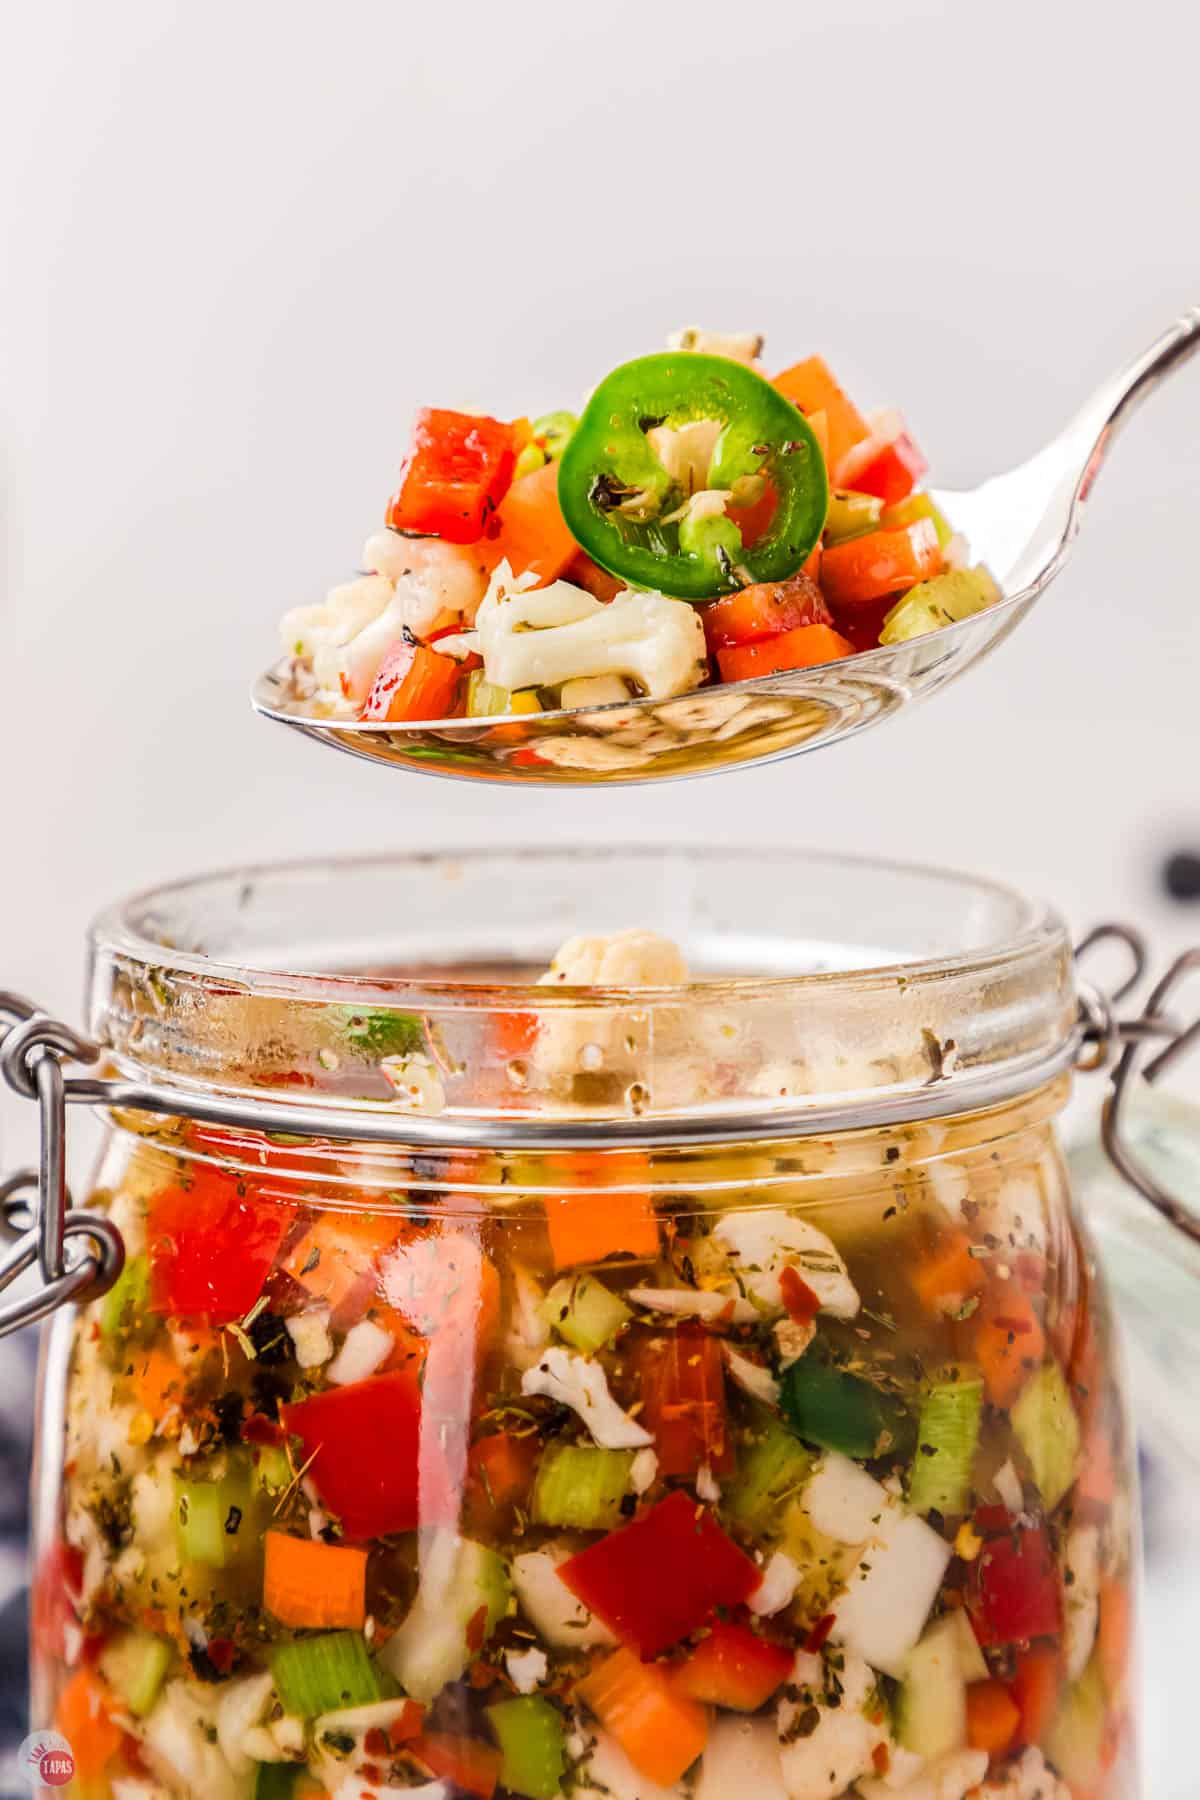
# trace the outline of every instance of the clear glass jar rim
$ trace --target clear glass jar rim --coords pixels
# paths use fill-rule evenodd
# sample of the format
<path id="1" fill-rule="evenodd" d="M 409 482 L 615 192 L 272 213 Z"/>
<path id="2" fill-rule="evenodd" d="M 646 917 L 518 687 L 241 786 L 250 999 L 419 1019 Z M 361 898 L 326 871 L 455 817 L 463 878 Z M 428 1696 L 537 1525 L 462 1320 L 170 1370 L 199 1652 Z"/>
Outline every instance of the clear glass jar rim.
<path id="1" fill-rule="evenodd" d="M 89 1025 L 126 1075 L 231 1094 L 343 1109 L 435 1110 L 446 1121 L 504 1121 L 699 1119 L 745 1129 L 817 1130 L 870 1104 L 894 1117 L 963 1110 L 1031 1089 L 1066 1067 L 1077 1014 L 1069 935 L 1056 913 L 997 882 L 914 865 L 806 851 L 563 847 L 503 848 L 298 862 L 225 871 L 148 890 L 106 911 L 91 929 Z M 685 986 L 539 986 L 532 977 L 566 937 L 644 926 L 680 940 L 696 978 Z M 387 1027 L 416 1020 L 421 1079 Z"/>
<path id="2" fill-rule="evenodd" d="M 1001 882 L 956 870 L 859 855 L 773 848 L 734 852 L 686 846 L 622 846 L 601 850 L 577 845 L 518 852 L 542 862 L 654 864 L 669 856 L 702 868 L 723 863 L 766 864 L 800 873 L 828 867 L 857 873 L 863 879 L 919 876 L 971 895 L 1011 908 L 1012 927 L 1006 934 L 970 950 L 876 962 L 850 968 L 694 980 L 685 986 L 651 987 L 540 985 L 533 981 L 419 980 L 381 977 L 378 973 L 296 968 L 216 955 L 153 935 L 147 921 L 166 915 L 175 904 L 223 886 L 292 878 L 300 882 L 320 874 L 488 864 L 513 853 L 494 847 L 240 865 L 146 888 L 102 910 L 88 928 L 92 955 L 108 953 L 214 982 L 237 981 L 264 988 L 277 981 L 294 995 L 308 977 L 320 983 L 323 1001 L 341 989 L 347 1002 L 386 991 L 394 1006 L 410 1008 L 427 1005 L 512 1008 L 515 1000 L 532 1007 L 627 1002 L 632 993 L 640 1005 L 678 1004 L 682 994 L 710 1000 L 716 995 L 752 998 L 759 993 L 777 998 L 791 988 L 799 995 L 815 986 L 928 980 L 973 969 L 980 972 L 1044 952 L 1067 936 L 1065 924 L 1050 907 Z"/>

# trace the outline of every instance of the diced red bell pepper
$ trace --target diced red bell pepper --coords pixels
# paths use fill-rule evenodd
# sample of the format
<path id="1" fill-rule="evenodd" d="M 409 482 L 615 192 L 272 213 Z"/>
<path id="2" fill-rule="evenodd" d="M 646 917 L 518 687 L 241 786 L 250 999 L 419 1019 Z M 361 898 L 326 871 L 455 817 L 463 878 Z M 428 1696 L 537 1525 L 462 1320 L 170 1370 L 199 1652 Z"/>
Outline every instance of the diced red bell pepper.
<path id="1" fill-rule="evenodd" d="M 984 1547 L 970 1567 L 967 1602 L 977 1638 L 984 1647 L 999 1647 L 1058 1634 L 1062 1626 L 1062 1595 L 1059 1577 L 1047 1532 L 1043 1526 L 1024 1528 L 1002 1508 L 988 1507 L 976 1513 L 975 1526 L 987 1537 Z M 998 1525 L 1003 1535 L 992 1535 Z"/>
<path id="2" fill-rule="evenodd" d="M 830 626 L 823 624 L 811 624 L 756 642 L 734 646 L 718 651 L 717 660 L 722 679 L 726 682 L 737 682 L 755 677 L 826 664 L 854 654 L 854 646 Z"/>
<path id="3" fill-rule="evenodd" d="M 244 1316 L 258 1299 L 294 1214 L 284 1206 L 255 1199 L 246 1182 L 232 1173 L 195 1162 L 188 1186 L 170 1187 L 153 1196 L 148 1204 L 147 1239 L 149 1244 L 151 1308 L 162 1314 L 186 1320 L 205 1320 L 212 1325 L 227 1324 Z"/>
<path id="4" fill-rule="evenodd" d="M 724 1364 L 719 1340 L 700 1326 L 686 1323 L 673 1332 L 658 1333 L 642 1342 L 637 1357 L 638 1391 L 643 1403 L 642 1422 L 654 1437 L 660 1475 L 691 1477 L 704 1462 L 717 1474 L 730 1473 L 735 1459 L 726 1406 Z"/>
<path id="5" fill-rule="evenodd" d="M 453 714 L 462 675 L 462 665 L 455 660 L 405 637 L 398 641 L 387 651 L 360 714 L 364 722 L 400 722 L 443 719 Z"/>
<path id="6" fill-rule="evenodd" d="M 84 1558 L 82 1553 L 63 1539 L 55 1539 L 39 1559 L 33 1574 L 30 1603 L 30 1636 L 36 1655 L 49 1661 L 66 1661 L 68 1640 L 78 1631 L 79 1614 L 83 1609 Z"/>
<path id="7" fill-rule="evenodd" d="M 900 530 L 874 532 L 825 548 L 821 564 L 821 585 L 832 608 L 862 604 L 905 590 L 941 571 L 942 554 L 933 522 L 924 518 Z"/>
<path id="8" fill-rule="evenodd" d="M 675 1490 L 637 1521 L 599 1540 L 561 1565 L 557 1573 L 572 1593 L 644 1659 L 651 1659 L 702 1625 L 716 1607 L 741 1605 L 761 1582 L 761 1571 L 733 1542 L 707 1511 L 681 1490 Z"/>
<path id="9" fill-rule="evenodd" d="M 898 418 L 886 434 L 874 435 L 849 450 L 837 472 L 837 486 L 879 497 L 888 506 L 897 504 L 911 493 L 929 465 Z"/>
<path id="10" fill-rule="evenodd" d="M 820 1312 L 820 1298 L 799 1274 L 795 1266 L 789 1264 L 784 1267 L 780 1276 L 780 1286 L 781 1296 L 789 1316 L 794 1323 L 801 1325 L 810 1325 Z"/>
<path id="11" fill-rule="evenodd" d="M 303 1463 L 315 1454 L 309 1473 L 323 1504 L 340 1517 L 346 1537 L 355 1541 L 414 1529 L 419 1525 L 453 1523 L 456 1513 L 446 1455 L 437 1430 L 422 1432 L 422 1395 L 419 1374 L 412 1366 L 402 1366 L 396 1370 L 321 1392 L 279 1411 L 285 1430 L 301 1439 Z"/>
<path id="12" fill-rule="evenodd" d="M 498 505 L 510 485 L 515 456 L 512 426 L 491 418 L 426 407 L 418 413 L 410 448 L 401 470 L 399 486 L 387 509 L 386 523 L 395 530 L 436 536 L 461 545 L 478 542 L 490 514 Z"/>
<path id="13" fill-rule="evenodd" d="M 701 616 L 709 651 L 714 654 L 726 648 L 764 640 L 810 625 L 834 623 L 818 586 L 800 571 L 783 582 L 755 584 L 741 589 L 704 607 Z"/>
<path id="14" fill-rule="evenodd" d="M 478 1740 L 457 1735 L 424 1733 L 405 1746 L 439 1779 L 450 1782 L 455 1788 L 480 1800 L 490 1800 L 499 1781 L 502 1759 L 498 1750 Z"/>
<path id="15" fill-rule="evenodd" d="M 850 642 L 856 652 L 864 652 L 878 647 L 882 630 L 888 614 L 896 603 L 895 594 L 889 594 L 875 601 L 836 607 L 833 611 L 835 628 Z"/>
<path id="16" fill-rule="evenodd" d="M 678 1690 L 691 1699 L 743 1712 L 756 1712 L 791 1674 L 794 1653 L 761 1637 L 745 1625 L 718 1620 L 709 1633 L 675 1670 L 672 1677 Z"/>

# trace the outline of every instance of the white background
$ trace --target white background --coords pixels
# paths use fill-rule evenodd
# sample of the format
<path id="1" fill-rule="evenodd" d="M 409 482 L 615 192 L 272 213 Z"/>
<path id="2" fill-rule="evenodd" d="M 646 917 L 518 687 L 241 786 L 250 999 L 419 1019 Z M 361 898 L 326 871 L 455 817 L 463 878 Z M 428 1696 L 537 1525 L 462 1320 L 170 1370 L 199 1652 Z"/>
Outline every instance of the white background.
<path id="1" fill-rule="evenodd" d="M 353 766 L 253 720 L 244 689 L 274 651 L 274 616 L 342 575 L 382 513 L 416 403 L 479 406 L 502 416 L 571 404 L 609 363 L 655 347 L 674 324 L 765 329 L 776 366 L 822 349 L 865 404 L 903 405 L 942 482 L 960 486 L 1033 450 L 1098 379 L 1200 296 L 1195 115 L 1200 15 L 1177 0 L 1145 0 L 1108 28 L 1095 5 L 867 0 L 742 4 L 521 0 L 516 5 L 113 0 L 102 6 L 43 0 L 10 15 L 0 78 L 0 458 L 6 586 L 0 633 L 4 848 L 0 978 L 74 1014 L 86 918 L 116 892 L 208 864 L 321 851 L 518 838 L 802 841 L 942 860 L 1003 875 L 1054 897 L 1077 923 L 1122 910 L 1180 942 L 1200 921 L 1157 901 L 1154 871 L 1165 847 L 1200 840 L 1196 712 L 1200 366 L 1151 404 L 1116 451 L 1070 569 L 1033 619 L 978 673 L 924 711 L 831 753 L 712 783 L 567 795 L 464 787 Z M 1154 1779 L 1153 1800 L 1195 1792 L 1194 1770 Z"/>

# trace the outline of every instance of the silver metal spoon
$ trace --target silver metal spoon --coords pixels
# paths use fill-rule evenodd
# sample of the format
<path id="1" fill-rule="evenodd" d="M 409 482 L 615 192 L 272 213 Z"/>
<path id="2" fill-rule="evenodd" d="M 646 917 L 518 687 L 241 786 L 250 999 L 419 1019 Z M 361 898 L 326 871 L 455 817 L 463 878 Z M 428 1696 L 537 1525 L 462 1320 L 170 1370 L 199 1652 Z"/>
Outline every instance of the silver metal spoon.
<path id="1" fill-rule="evenodd" d="M 972 560 L 986 564 L 1006 596 L 1003 601 L 954 625 L 896 646 L 878 648 L 840 662 L 705 689 L 667 701 L 643 699 L 587 710 L 564 710 L 500 720 L 452 719 L 398 725 L 332 718 L 291 694 L 286 660 L 260 676 L 251 692 L 256 711 L 333 747 L 373 761 L 460 779 L 576 785 L 588 783 L 628 784 L 713 773 L 792 755 L 843 740 L 939 690 L 991 650 L 1013 630 L 1062 567 L 1079 530 L 1092 487 L 1118 428 L 1156 386 L 1200 348 L 1200 310 L 1191 308 L 1129 365 L 1100 386 L 1064 430 L 1028 461 L 969 490 L 933 489 L 933 499 L 970 544 Z"/>

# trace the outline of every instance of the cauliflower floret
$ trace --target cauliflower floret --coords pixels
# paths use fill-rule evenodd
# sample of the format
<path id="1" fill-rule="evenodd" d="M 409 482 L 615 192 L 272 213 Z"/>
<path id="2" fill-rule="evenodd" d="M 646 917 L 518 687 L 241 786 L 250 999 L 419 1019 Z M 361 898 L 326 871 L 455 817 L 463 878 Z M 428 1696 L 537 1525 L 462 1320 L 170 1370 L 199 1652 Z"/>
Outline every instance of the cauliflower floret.
<path id="1" fill-rule="evenodd" d="M 766 1312 L 779 1315 L 786 1311 L 781 1290 L 782 1270 L 791 1265 L 818 1299 L 821 1311 L 845 1320 L 857 1316 L 861 1302 L 843 1260 L 830 1239 L 809 1222 L 779 1208 L 734 1210 L 724 1215 L 711 1234 L 710 1244 L 727 1258 L 737 1278 L 730 1291 L 744 1290 Z"/>
<path id="2" fill-rule="evenodd" d="M 1036 1748 L 1028 1748 L 1017 1763 L 983 1783 L 970 1800 L 1071 1800 L 1070 1789 L 1047 1766 L 1042 1752 Z"/>
<path id="3" fill-rule="evenodd" d="M 877 1699 L 875 1675 L 863 1658 L 847 1652 L 839 1677 L 841 1692 L 836 1707 L 825 1703 L 825 1670 L 820 1656 L 800 1651 L 777 1711 L 783 1781 L 790 1800 L 826 1800 L 844 1793 L 855 1780 L 872 1772 L 875 1749 L 887 1741 L 884 1709 Z M 796 1724 L 812 1708 L 819 1715 L 815 1727 L 799 1736 Z"/>
<path id="4" fill-rule="evenodd" d="M 534 1693 L 540 1684 L 546 1680 L 549 1667 L 545 1652 L 535 1646 L 522 1651 L 510 1649 L 504 1653 L 505 1667 L 518 1693 L 526 1695 Z"/>
<path id="5" fill-rule="evenodd" d="M 696 688 L 707 670 L 707 652 L 702 624 L 695 607 L 658 593 L 624 590 L 606 605 L 563 580 L 530 592 L 514 582 L 508 563 L 501 563 L 477 612 L 474 631 L 441 639 L 438 650 L 451 655 L 481 654 L 487 681 L 510 690 L 561 685 L 567 681 L 613 674 L 630 678 L 650 697 L 667 698 Z"/>
<path id="6" fill-rule="evenodd" d="M 522 1376 L 521 1391 L 525 1396 L 545 1396 L 569 1407 L 579 1415 L 597 1444 L 609 1449 L 637 1449 L 653 1446 L 653 1436 L 628 1415 L 611 1396 L 603 1367 L 582 1355 L 555 1347 L 546 1350 L 537 1363 Z"/>
<path id="7" fill-rule="evenodd" d="M 986 1751 L 966 1749 L 950 1752 L 929 1762 L 909 1781 L 895 1782 L 886 1777 L 879 1779 L 860 1779 L 856 1790 L 863 1800 L 965 1800 L 965 1796 L 975 1793 L 978 1784 L 987 1773 L 988 1756 Z"/>
<path id="8" fill-rule="evenodd" d="M 764 343 L 762 333 L 719 333 L 692 326 L 672 332 L 668 339 L 668 349 L 695 352 L 725 357 L 752 367 L 761 355 Z"/>
<path id="9" fill-rule="evenodd" d="M 669 939 L 649 930 L 632 928 L 607 936 L 576 936 L 566 941 L 556 952 L 547 971 L 539 979 L 539 984 L 602 987 L 644 987 L 685 985 L 690 978 L 683 952 Z"/>
<path id="10" fill-rule="evenodd" d="M 418 637 L 470 618 L 486 591 L 487 575 L 470 547 L 450 544 L 435 538 L 409 539 L 384 531 L 368 539 L 363 558 L 370 573 L 331 589 L 323 603 L 291 609 L 280 623 L 285 652 L 309 664 L 320 698 L 343 711 L 356 710 L 365 701 L 387 651 L 408 630 Z"/>

